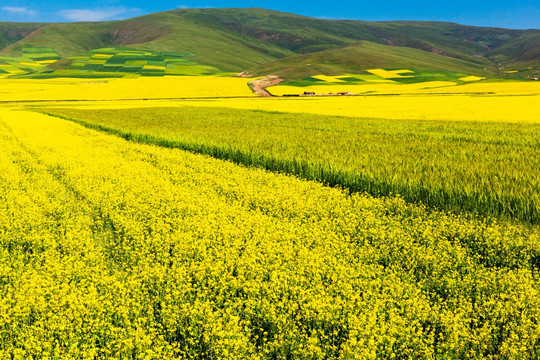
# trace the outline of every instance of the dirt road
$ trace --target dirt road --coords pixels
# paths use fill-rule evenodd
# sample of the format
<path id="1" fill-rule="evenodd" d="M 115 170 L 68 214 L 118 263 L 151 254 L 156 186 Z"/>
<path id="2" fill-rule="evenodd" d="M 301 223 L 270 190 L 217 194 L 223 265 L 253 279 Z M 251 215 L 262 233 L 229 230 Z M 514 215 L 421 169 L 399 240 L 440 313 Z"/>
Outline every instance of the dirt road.
<path id="1" fill-rule="evenodd" d="M 268 87 L 273 86 L 278 84 L 284 81 L 284 80 L 280 78 L 276 75 L 267 75 L 266 77 L 254 80 L 249 82 L 248 84 L 252 91 L 256 94 L 263 97 L 269 97 L 274 96 L 265 89 Z"/>

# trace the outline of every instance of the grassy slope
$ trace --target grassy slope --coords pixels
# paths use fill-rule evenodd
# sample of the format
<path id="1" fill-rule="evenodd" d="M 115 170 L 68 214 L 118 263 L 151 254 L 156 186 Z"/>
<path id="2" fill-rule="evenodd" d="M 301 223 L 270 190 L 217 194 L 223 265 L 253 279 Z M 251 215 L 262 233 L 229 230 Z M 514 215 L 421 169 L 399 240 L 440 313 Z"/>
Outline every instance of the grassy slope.
<path id="1" fill-rule="evenodd" d="M 513 30 L 490 28 L 485 28 L 466 26 L 452 23 L 436 22 L 425 22 L 398 21 L 379 23 L 380 27 L 377 31 L 380 38 L 383 38 L 387 44 L 398 46 L 411 47 L 430 52 L 447 55 L 465 60 L 476 62 L 484 62 L 487 60 L 477 56 L 483 56 L 489 53 L 489 48 L 498 46 L 500 42 L 496 39 L 503 38 L 509 41 L 517 37 L 520 32 Z"/>
<path id="2" fill-rule="evenodd" d="M 253 68 L 251 72 L 257 75 L 275 73 L 287 79 L 301 79 L 305 77 L 320 74 L 335 75 L 347 73 L 353 73 L 368 69 L 379 68 L 399 68 L 421 70 L 446 70 L 470 74 L 486 74 L 482 65 L 410 48 L 385 45 L 364 41 L 360 44 L 334 50 L 328 50 L 310 54 L 298 55 L 279 60 Z"/>
<path id="3" fill-rule="evenodd" d="M 500 215 L 540 224 L 540 184 L 533 169 L 540 167 L 538 142 L 540 127 L 535 124 L 522 124 L 401 120 L 403 121 L 336 117 L 304 114 L 268 113 L 262 111 L 182 107 L 115 110 L 93 110 L 59 109 L 50 112 L 76 121 L 86 126 L 115 134 L 130 140 L 189 150 L 248 165 L 260 166 L 270 170 L 290 173 L 357 192 L 367 192 L 375 196 L 401 194 L 407 201 L 420 201 L 427 205 L 448 209 L 472 211 L 485 215 Z"/>
<path id="4" fill-rule="evenodd" d="M 22 23 L 0 22 L 0 50 L 1 50 L 25 38 L 29 35 L 34 31 L 40 28 L 44 24 L 34 23 Z"/>
<path id="5" fill-rule="evenodd" d="M 181 17 L 188 18 L 197 23 L 206 26 L 216 28 L 225 28 L 237 34 L 248 36 L 296 53 L 303 53 L 345 46 L 353 43 L 361 38 L 377 39 L 362 26 L 363 22 L 351 22 L 345 23 L 328 20 L 315 19 L 288 13 L 279 12 L 256 8 L 248 9 L 196 9 L 188 11 L 182 10 L 176 10 L 172 12 Z"/>
<path id="6" fill-rule="evenodd" d="M 41 28 L 23 40 L 1 51 L 4 56 L 21 56 L 24 46 L 48 46 L 53 48 L 63 57 L 71 56 L 89 50 L 103 47 L 110 43 L 110 38 L 107 34 L 107 23 L 65 23 L 61 24 L 51 24 Z"/>
<path id="7" fill-rule="evenodd" d="M 509 45 L 520 42 L 527 36 L 540 34 L 538 30 L 522 31 L 493 28 L 480 28 L 449 23 L 433 22 L 383 22 L 341 21 L 314 19 L 296 15 L 254 8 L 255 9 L 201 9 L 188 11 L 182 10 L 175 11 L 179 16 L 191 18 L 206 26 L 224 26 L 241 34 L 263 40 L 300 54 L 345 47 L 362 40 L 382 44 L 413 48 L 451 57 L 482 65 L 492 71 L 498 72 L 499 63 L 492 58 L 493 49 L 506 45 L 505 55 L 507 59 L 513 59 L 520 55 Z M 539 55 L 532 60 L 538 62 Z"/>
<path id="8" fill-rule="evenodd" d="M 198 23 L 184 16 L 180 16 L 174 13 L 161 13 L 152 15 L 157 20 L 168 25 L 170 33 L 151 42 L 133 46 L 135 48 L 162 51 L 180 51 L 195 54 L 194 60 L 229 71 L 241 71 L 256 64 L 262 64 L 276 59 L 294 54 L 290 51 L 268 43 L 239 34 L 227 29 L 213 27 L 203 23 Z"/>
<path id="9" fill-rule="evenodd" d="M 522 68 L 537 66 L 540 56 L 536 50 L 526 51 L 537 48 L 540 31 L 535 30 L 525 31 L 464 26 L 450 23 L 424 22 L 378 22 L 322 20 L 291 14 L 255 8 L 243 9 L 179 9 L 126 20 L 101 23 L 75 23 L 47 25 L 13 46 L 5 47 L 19 38 L 0 40 L 0 53 L 7 55 L 20 55 L 23 45 L 53 46 L 63 57 L 102 47 L 124 45 L 159 51 L 188 52 L 195 54 L 195 60 L 229 71 L 239 71 L 293 55 L 347 47 L 362 40 L 380 44 L 408 47 L 463 60 L 473 63 L 468 67 L 482 66 L 497 73 L 499 67 L 511 64 L 515 67 Z M 456 63 L 449 59 L 448 67 L 455 67 Z M 20 26 L 26 27 L 38 25 L 25 24 Z"/>
<path id="10" fill-rule="evenodd" d="M 521 68 L 536 67 L 537 70 L 540 57 L 540 34 L 536 31 L 528 31 L 520 36 L 516 41 L 506 44 L 495 50 L 492 55 L 496 59 L 504 63 L 508 63 L 510 67 L 513 67 L 519 69 Z"/>
<path id="11" fill-rule="evenodd" d="M 110 46 L 128 46 L 134 48 L 163 51 L 187 52 L 196 55 L 193 59 L 202 63 L 214 66 L 227 71 L 239 71 L 252 66 L 265 63 L 280 57 L 288 56 L 295 53 L 263 41 L 239 34 L 224 28 L 214 28 L 196 23 L 189 18 L 172 13 L 164 12 L 122 21 L 99 23 L 79 23 L 51 24 L 14 45 L 6 48 L 0 52 L 4 55 L 11 56 L 20 56 L 24 46 L 50 46 L 56 49 L 58 53 L 64 57 L 76 55 L 94 49 Z"/>

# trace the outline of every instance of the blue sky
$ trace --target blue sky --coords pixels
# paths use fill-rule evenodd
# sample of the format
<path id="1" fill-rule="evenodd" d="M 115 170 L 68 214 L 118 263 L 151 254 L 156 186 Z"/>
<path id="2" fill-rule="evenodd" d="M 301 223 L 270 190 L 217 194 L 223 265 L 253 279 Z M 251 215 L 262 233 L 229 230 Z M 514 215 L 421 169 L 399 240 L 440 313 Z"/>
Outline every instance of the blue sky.
<path id="1" fill-rule="evenodd" d="M 122 19 L 154 12 L 177 8 L 208 7 L 262 7 L 315 17 L 333 19 L 354 19 L 380 21 L 385 20 L 418 20 L 449 21 L 469 25 L 504 27 L 517 29 L 540 28 L 540 0 L 518 0 L 512 1 L 504 0 L 456 0 L 449 2 L 418 0 L 389 0 L 381 2 L 360 0 L 354 1 L 322 1 L 318 0 L 306 1 L 259 1 L 211 0 L 205 1 L 171 0 L 154 1 L 142 0 L 59 0 L 55 1 L 33 0 L 0 0 L 0 21 L 50 22 L 67 21 L 97 21 Z"/>

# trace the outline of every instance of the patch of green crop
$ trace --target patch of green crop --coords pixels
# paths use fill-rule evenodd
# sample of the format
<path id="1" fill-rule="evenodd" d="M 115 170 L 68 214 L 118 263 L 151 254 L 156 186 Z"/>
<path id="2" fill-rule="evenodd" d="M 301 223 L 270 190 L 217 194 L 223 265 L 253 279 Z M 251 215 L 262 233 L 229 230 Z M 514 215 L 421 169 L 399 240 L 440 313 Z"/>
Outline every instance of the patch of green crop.
<path id="1" fill-rule="evenodd" d="M 366 81 L 361 78 L 356 76 L 355 77 L 349 76 L 347 77 L 340 77 L 340 80 L 342 80 L 348 83 L 356 83 L 363 82 Z"/>
<path id="2" fill-rule="evenodd" d="M 412 77 L 396 78 L 391 79 L 396 82 L 406 84 L 426 82 L 433 81 L 448 81 L 460 83 L 464 83 L 458 79 L 468 76 L 467 74 L 451 72 L 447 71 L 434 71 L 418 70 L 414 70 L 414 72 L 406 75 Z"/>
<path id="3" fill-rule="evenodd" d="M 540 178 L 537 171 L 540 167 L 540 125 L 523 123 L 498 123 L 369 119 L 242 110 L 181 107 L 119 110 L 53 110 L 54 114 L 79 121 L 114 133 L 119 132 L 138 141 L 196 151 L 247 165 L 259 166 L 270 170 L 289 173 L 355 192 L 366 192 L 376 196 L 399 194 L 408 201 L 419 202 L 438 208 L 511 218 L 540 224 Z"/>
<path id="4" fill-rule="evenodd" d="M 304 87 L 323 84 L 325 83 L 325 81 L 312 77 L 306 77 L 306 78 L 299 80 L 288 81 L 283 84 L 285 84 L 293 86 Z"/>

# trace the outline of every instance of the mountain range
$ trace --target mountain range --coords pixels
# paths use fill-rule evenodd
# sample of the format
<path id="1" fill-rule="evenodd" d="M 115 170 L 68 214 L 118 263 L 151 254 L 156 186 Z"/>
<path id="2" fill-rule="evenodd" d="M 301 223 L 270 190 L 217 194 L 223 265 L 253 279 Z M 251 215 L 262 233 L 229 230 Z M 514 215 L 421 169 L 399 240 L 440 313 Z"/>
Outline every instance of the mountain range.
<path id="1" fill-rule="evenodd" d="M 70 58 L 96 49 L 116 47 L 160 52 L 189 54 L 190 61 L 226 72 L 242 73 L 246 76 L 276 74 L 287 79 L 299 79 L 318 74 L 334 75 L 352 73 L 374 68 L 411 68 L 421 70 L 444 70 L 490 77 L 537 77 L 540 70 L 540 30 L 516 30 L 468 26 L 442 22 L 397 21 L 375 22 L 352 20 L 326 20 L 257 8 L 229 9 L 177 9 L 119 21 L 64 23 L 0 23 L 0 57 L 21 57 L 25 47 L 51 47 L 61 59 L 47 66 L 54 69 L 68 68 L 71 63 Z"/>

